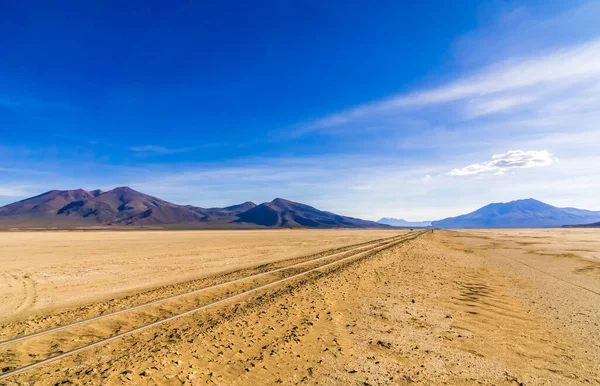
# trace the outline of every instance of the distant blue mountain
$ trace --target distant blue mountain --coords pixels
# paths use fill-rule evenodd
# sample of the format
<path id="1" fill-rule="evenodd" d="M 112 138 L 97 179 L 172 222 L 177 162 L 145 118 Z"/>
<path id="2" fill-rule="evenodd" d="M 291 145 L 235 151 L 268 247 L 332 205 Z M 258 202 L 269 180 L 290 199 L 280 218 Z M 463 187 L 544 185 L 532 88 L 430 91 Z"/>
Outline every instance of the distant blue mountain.
<path id="1" fill-rule="evenodd" d="M 412 222 L 402 219 L 390 218 L 384 217 L 377 221 L 377 222 L 381 224 L 394 226 L 401 227 L 426 227 L 431 226 L 431 221 Z"/>
<path id="2" fill-rule="evenodd" d="M 446 228 L 532 228 L 559 227 L 565 225 L 587 224 L 600 221 L 600 211 L 592 211 L 573 208 L 560 208 L 552 206 L 534 199 L 525 199 L 502 203 L 496 203 L 490 204 L 468 214 L 432 222 L 433 227 Z"/>
<path id="3" fill-rule="evenodd" d="M 567 225 L 564 226 L 566 227 L 574 227 L 591 228 L 600 228 L 600 222 L 595 222 L 597 223 L 587 224 Z"/>

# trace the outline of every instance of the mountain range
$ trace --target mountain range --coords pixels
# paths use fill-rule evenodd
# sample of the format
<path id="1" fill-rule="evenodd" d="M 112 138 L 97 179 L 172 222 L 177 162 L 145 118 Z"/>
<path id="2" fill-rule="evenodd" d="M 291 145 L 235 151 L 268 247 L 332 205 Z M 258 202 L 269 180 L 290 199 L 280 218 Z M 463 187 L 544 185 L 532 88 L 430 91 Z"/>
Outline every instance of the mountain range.
<path id="1" fill-rule="evenodd" d="M 485 206 L 473 212 L 463 215 L 432 222 L 432 226 L 440 228 L 532 228 L 557 227 L 568 225 L 588 224 L 600 221 L 600 211 L 592 211 L 573 208 L 558 208 L 534 199 L 525 199 L 502 203 L 493 203 Z"/>
<path id="2" fill-rule="evenodd" d="M 391 226 L 401 227 L 476 228 L 532 228 L 570 226 L 600 226 L 600 211 L 592 211 L 573 208 L 558 208 L 533 199 L 518 200 L 505 203 L 493 203 L 467 214 L 436 221 L 410 222 L 401 219 L 383 218 L 376 222 L 349 217 L 319 210 L 311 206 L 279 198 L 257 205 L 250 201 L 222 208 L 205 208 L 188 205 L 179 205 L 134 190 L 128 187 L 120 187 L 104 192 L 100 190 L 53 190 L 0 208 L 0 228 L 49 228 L 138 227 L 219 229 L 272 228 L 379 228 Z"/>
<path id="3" fill-rule="evenodd" d="M 430 221 L 411 222 L 403 219 L 400 219 L 384 217 L 377 221 L 377 222 L 381 224 L 393 226 L 398 227 L 428 227 L 432 225 Z"/>
<path id="4" fill-rule="evenodd" d="M 313 207 L 279 198 L 257 205 L 252 202 L 221 208 L 204 208 L 188 205 L 179 205 L 134 190 L 128 187 L 119 187 L 106 192 L 99 190 L 87 191 L 82 189 L 72 190 L 53 190 L 0 208 L 0 227 L 28 227 L 43 228 L 52 227 L 65 228 L 88 227 L 129 227 L 202 228 L 292 228 L 296 227 L 319 228 L 380 228 L 386 225 L 318 210 Z"/>

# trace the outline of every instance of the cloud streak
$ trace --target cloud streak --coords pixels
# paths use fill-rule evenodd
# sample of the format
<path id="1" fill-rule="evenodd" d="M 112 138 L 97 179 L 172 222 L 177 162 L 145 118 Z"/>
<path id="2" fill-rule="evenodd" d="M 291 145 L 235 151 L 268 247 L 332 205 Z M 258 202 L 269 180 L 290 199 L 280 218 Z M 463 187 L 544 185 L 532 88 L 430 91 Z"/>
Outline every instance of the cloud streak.
<path id="1" fill-rule="evenodd" d="M 558 161 L 552 154 L 545 150 L 539 151 L 533 151 L 511 150 L 505 153 L 493 155 L 491 161 L 483 163 L 474 164 L 461 168 L 453 169 L 446 174 L 452 176 L 467 176 L 485 173 L 494 173 L 500 175 L 512 169 L 518 169 L 539 167 L 548 166 Z"/>
<path id="2" fill-rule="evenodd" d="M 186 153 L 206 148 L 213 147 L 221 146 L 221 143 L 207 143 L 197 146 L 189 147 L 169 148 L 162 146 L 154 145 L 150 145 L 130 146 L 129 150 L 135 153 L 142 155 L 164 155 Z"/>
<path id="3" fill-rule="evenodd" d="M 354 185 L 356 186 L 352 186 L 351 189 L 357 191 L 366 191 L 373 190 L 373 187 L 369 185 Z"/>
<path id="4" fill-rule="evenodd" d="M 311 122 L 300 128 L 297 133 L 301 134 L 317 131 L 396 112 L 404 112 L 411 108 L 448 103 L 464 100 L 468 103 L 465 116 L 470 119 L 506 110 L 541 99 L 548 91 L 555 92 L 569 88 L 581 81 L 600 81 L 600 39 L 594 39 L 582 44 L 576 45 L 535 56 L 507 60 L 490 66 L 471 77 L 466 77 L 439 87 L 418 91 L 364 104 Z"/>
<path id="5" fill-rule="evenodd" d="M 172 154 L 189 152 L 194 150 L 195 148 L 190 147 L 182 148 L 167 148 L 162 146 L 148 145 L 144 145 L 140 146 L 132 146 L 128 149 L 136 153 L 155 154 Z"/>
<path id="6" fill-rule="evenodd" d="M 529 104 L 537 100 L 537 97 L 528 95 L 516 95 L 514 96 L 508 96 L 493 98 L 474 99 L 467 104 L 466 114 L 468 118 L 474 118 L 499 113 Z"/>

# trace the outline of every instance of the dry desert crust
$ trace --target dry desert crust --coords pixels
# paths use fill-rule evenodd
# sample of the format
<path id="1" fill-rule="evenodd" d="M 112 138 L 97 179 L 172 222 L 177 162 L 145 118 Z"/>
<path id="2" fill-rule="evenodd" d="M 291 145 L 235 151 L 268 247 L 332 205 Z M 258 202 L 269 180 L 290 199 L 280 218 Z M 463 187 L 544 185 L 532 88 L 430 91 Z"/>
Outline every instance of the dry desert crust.
<path id="1" fill-rule="evenodd" d="M 600 384 L 600 230 L 594 229 L 417 231 L 355 230 L 51 232 L 0 232 L 0 384 L 201 385 L 320 384 L 324 385 L 437 384 L 540 385 Z M 56 360 L 34 364 L 49 358 Z"/>

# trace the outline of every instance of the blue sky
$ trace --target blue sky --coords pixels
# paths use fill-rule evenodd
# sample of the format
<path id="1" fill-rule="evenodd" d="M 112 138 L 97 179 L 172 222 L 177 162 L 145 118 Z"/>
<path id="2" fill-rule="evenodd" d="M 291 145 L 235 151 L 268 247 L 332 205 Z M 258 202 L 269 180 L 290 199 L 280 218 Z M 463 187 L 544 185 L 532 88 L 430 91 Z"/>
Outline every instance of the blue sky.
<path id="1" fill-rule="evenodd" d="M 593 1 L 462 1 L 459 7 L 448 1 L 323 2 L 293 0 L 264 2 L 127 2 L 52 2 L 36 3 L 9 1 L 0 6 L 0 205 L 56 188 L 109 189 L 123 184 L 177 203 L 215 206 L 285 197 L 338 213 L 372 219 L 385 216 L 419 220 L 437 219 L 470 211 L 486 203 L 532 197 L 557 205 L 600 210 L 600 150 L 600 3 Z"/>

